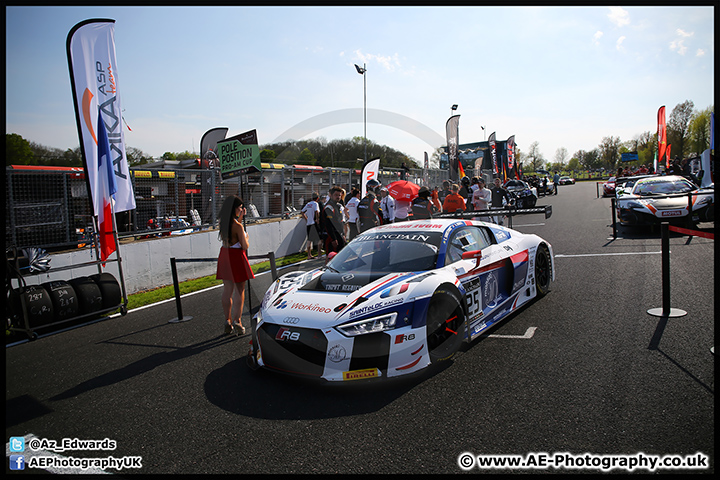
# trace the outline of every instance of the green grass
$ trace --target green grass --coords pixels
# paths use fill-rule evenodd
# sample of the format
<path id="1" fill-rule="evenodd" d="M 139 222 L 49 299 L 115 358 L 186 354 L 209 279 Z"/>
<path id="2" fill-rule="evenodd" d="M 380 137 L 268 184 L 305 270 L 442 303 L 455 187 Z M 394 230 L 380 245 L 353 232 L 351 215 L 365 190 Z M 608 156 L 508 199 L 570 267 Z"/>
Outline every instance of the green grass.
<path id="1" fill-rule="evenodd" d="M 173 284 L 168 286 L 162 287 L 130 295 L 128 295 L 128 310 L 155 303 L 175 297 Z M 222 280 L 217 280 L 214 274 L 209 276 L 189 280 L 179 283 L 180 295 L 194 292 L 222 284 Z M 299 262 L 308 258 L 305 252 L 300 253 L 276 259 L 276 267 L 279 267 Z M 266 261 L 251 265 L 252 270 L 255 274 L 270 270 L 270 262 Z"/>

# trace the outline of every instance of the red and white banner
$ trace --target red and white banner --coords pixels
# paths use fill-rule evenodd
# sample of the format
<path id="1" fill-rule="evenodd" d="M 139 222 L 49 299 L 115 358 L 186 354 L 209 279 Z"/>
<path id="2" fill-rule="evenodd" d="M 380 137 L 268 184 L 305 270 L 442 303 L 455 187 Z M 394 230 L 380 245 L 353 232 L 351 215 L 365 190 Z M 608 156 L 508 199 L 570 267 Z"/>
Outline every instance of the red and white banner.
<path id="1" fill-rule="evenodd" d="M 99 172 L 99 144 L 100 118 L 106 130 L 109 148 L 109 160 L 117 190 L 114 196 L 114 212 L 120 212 L 135 209 L 135 201 L 126 154 L 124 133 L 122 127 L 122 111 L 119 94 L 119 83 L 114 40 L 114 20 L 106 19 L 91 19 L 79 23 L 72 28 L 68 35 L 66 45 L 77 124 L 85 169 L 94 214 L 100 216 L 108 199 L 100 184 L 103 180 Z"/>
<path id="2" fill-rule="evenodd" d="M 364 165 L 361 174 L 361 198 L 364 198 L 367 192 L 366 185 L 370 180 L 375 180 L 379 182 L 379 176 L 378 178 L 380 158 L 377 158 L 369 161 Z"/>
<path id="3" fill-rule="evenodd" d="M 98 229 L 100 249 L 100 259 L 104 262 L 116 248 L 116 244 L 114 234 L 112 199 L 117 190 L 114 171 L 112 167 L 111 152 L 106 128 L 102 119 L 98 118 L 97 152 L 98 160 L 97 183 L 97 188 L 96 192 L 97 196 L 102 202 L 102 207 L 97 211 L 98 221 Z M 103 114 L 99 113 L 99 117 Z"/>

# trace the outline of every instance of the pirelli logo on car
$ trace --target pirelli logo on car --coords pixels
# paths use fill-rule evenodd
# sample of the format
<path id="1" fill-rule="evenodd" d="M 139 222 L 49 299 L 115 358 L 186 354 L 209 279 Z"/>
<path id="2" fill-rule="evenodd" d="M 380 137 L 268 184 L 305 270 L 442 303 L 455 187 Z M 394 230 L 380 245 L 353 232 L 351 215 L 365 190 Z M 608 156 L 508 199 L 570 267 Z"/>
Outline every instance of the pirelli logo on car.
<path id="1" fill-rule="evenodd" d="M 378 368 L 371 368 L 369 369 L 347 371 L 343 372 L 343 379 L 344 381 L 364 379 L 378 377 Z"/>

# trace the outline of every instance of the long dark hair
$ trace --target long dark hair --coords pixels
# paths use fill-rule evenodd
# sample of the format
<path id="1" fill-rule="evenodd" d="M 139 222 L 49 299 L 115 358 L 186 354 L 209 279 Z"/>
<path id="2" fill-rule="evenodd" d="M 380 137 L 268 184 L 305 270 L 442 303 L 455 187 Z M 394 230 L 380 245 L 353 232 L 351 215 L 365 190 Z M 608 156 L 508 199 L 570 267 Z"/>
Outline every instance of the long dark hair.
<path id="1" fill-rule="evenodd" d="M 240 197 L 234 195 L 226 198 L 222 205 L 219 215 L 219 230 L 218 235 L 219 239 L 229 243 L 231 242 L 232 227 L 235 217 L 234 213 L 237 208 L 244 205 L 244 203 Z"/>

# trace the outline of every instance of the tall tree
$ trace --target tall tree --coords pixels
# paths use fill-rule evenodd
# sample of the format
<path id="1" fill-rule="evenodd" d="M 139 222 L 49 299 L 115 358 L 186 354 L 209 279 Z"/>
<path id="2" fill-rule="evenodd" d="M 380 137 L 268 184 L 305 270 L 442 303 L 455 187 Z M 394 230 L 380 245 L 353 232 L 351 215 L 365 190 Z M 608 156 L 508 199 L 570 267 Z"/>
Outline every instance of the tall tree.
<path id="1" fill-rule="evenodd" d="M 21 135 L 15 134 L 6 134 L 6 165 L 23 165 L 32 164 L 34 161 L 34 155 L 32 150 L 28 141 L 24 139 Z"/>
<path id="2" fill-rule="evenodd" d="M 615 170 L 620 159 L 620 138 L 611 136 L 609 137 L 604 137 L 601 143 L 598 147 L 600 152 L 600 156 L 603 166 L 607 169 L 611 171 Z"/>
<path id="3" fill-rule="evenodd" d="M 667 123 L 667 142 L 672 145 L 671 155 L 683 158 L 687 152 L 686 151 L 687 135 L 688 125 L 693 114 L 694 105 L 692 101 L 688 100 L 675 106 L 671 113 Z"/>
<path id="4" fill-rule="evenodd" d="M 710 146 L 710 141 L 711 115 L 713 111 L 713 107 L 709 107 L 704 110 L 696 112 L 690 121 L 688 127 L 688 155 L 693 154 L 700 154 Z"/>

